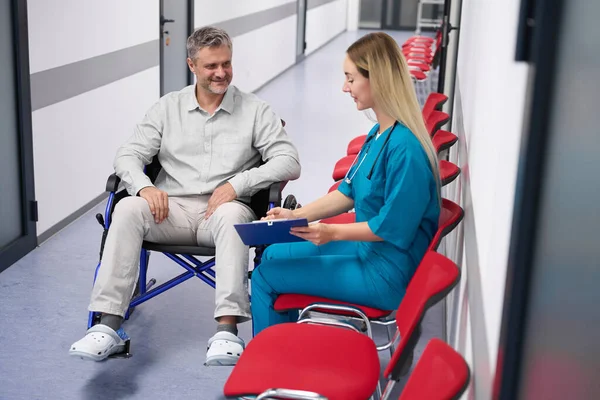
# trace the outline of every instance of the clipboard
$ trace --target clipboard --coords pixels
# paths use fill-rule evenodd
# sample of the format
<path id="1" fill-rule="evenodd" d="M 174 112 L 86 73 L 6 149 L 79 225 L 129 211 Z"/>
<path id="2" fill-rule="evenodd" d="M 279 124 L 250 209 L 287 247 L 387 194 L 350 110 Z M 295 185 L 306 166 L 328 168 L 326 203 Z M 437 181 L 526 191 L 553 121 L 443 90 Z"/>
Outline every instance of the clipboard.
<path id="1" fill-rule="evenodd" d="M 244 244 L 250 246 L 265 245 L 279 243 L 300 242 L 306 240 L 293 235 L 289 232 L 292 227 L 297 227 L 308 226 L 308 222 L 306 218 L 288 219 L 257 221 L 249 223 L 235 224 L 234 226 Z"/>

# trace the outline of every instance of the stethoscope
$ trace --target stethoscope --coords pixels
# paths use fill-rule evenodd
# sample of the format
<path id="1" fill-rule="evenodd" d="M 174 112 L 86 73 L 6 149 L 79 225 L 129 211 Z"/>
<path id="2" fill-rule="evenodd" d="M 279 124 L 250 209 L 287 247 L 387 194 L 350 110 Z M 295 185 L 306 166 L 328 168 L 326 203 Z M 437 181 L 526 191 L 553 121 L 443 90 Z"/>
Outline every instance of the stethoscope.
<path id="1" fill-rule="evenodd" d="M 351 165 L 344 178 L 345 182 L 350 185 L 367 156 L 370 149 L 371 143 L 373 139 L 376 135 L 375 134 L 369 137 L 368 137 L 363 147 Z M 380 156 L 382 151 L 385 147 L 391 136 L 392 132 L 396 126 L 398 122 L 396 120 L 390 129 L 389 127 L 389 132 L 375 159 L 367 176 L 367 179 L 371 179 L 375 166 Z M 352 176 L 348 176 L 353 167 L 361 156 L 362 155 L 362 157 L 359 162 L 357 168 L 353 172 Z M 364 149 L 364 155 L 362 154 Z"/>

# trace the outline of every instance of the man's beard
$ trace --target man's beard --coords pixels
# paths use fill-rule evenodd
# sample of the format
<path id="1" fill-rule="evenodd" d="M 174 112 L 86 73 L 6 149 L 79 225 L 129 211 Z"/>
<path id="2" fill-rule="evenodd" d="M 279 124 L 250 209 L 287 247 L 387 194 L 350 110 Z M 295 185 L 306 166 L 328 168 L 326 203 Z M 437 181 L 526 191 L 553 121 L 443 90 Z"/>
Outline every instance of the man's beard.
<path id="1" fill-rule="evenodd" d="M 230 84 L 230 80 L 227 78 L 221 81 L 214 81 L 210 80 L 206 82 L 206 84 L 202 86 L 208 91 L 214 94 L 222 94 L 226 92 Z M 212 82 L 213 83 L 216 82 L 220 83 L 225 82 L 226 84 L 223 88 L 223 86 L 216 88 L 212 86 Z"/>

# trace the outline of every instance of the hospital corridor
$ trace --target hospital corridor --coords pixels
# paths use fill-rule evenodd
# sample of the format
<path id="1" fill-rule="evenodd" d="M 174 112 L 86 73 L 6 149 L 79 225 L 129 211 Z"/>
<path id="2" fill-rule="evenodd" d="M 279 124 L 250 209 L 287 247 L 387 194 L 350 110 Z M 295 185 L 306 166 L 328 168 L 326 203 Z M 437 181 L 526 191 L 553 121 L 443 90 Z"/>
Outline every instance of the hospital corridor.
<path id="1" fill-rule="evenodd" d="M 118 399 L 509 400 L 600 399 L 600 291 L 598 172 L 600 137 L 594 111 L 598 91 L 600 3 L 562 0 L 106 0 L 4 0 L 0 6 L 0 400 L 99 400 Z"/>

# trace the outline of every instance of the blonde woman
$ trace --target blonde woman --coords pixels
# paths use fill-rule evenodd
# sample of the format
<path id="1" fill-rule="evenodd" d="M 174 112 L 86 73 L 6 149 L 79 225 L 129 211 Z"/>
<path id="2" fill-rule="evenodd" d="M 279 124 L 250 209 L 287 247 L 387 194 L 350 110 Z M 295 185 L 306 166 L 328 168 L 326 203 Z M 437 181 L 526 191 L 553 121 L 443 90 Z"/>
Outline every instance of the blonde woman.
<path id="1" fill-rule="evenodd" d="M 397 308 L 404 295 L 406 288 L 437 229 L 440 210 L 439 177 L 436 155 L 422 118 L 407 65 L 397 44 L 388 34 L 372 33 L 361 38 L 348 48 L 344 64 L 345 81 L 342 90 L 353 98 L 359 110 L 373 109 L 377 122 L 368 135 L 366 141 L 354 164 L 337 190 L 297 210 L 275 208 L 269 212 L 267 218 L 305 218 L 312 222 L 356 208 L 356 223 L 335 225 L 319 223 L 291 230 L 293 234 L 308 241 L 304 242 L 272 245 L 265 250 L 262 263 L 252 275 L 252 312 L 255 334 L 271 325 L 292 320 L 296 315 L 275 312 L 272 305 L 279 294 L 290 293 L 313 295 L 389 310 Z"/>

